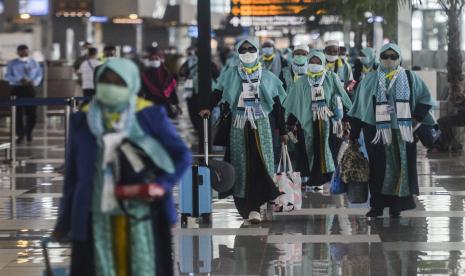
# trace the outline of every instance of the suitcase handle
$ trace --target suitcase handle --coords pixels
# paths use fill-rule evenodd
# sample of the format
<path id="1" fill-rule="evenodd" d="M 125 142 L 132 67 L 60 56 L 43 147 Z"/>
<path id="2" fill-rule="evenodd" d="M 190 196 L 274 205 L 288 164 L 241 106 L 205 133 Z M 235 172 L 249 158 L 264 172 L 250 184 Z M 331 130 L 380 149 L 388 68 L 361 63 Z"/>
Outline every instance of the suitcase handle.
<path id="1" fill-rule="evenodd" d="M 204 155 L 205 163 L 208 167 L 209 150 L 208 149 L 209 145 L 208 126 L 208 117 L 204 117 L 203 119 L 204 135 Z"/>
<path id="2" fill-rule="evenodd" d="M 45 264 L 46 271 L 45 272 L 45 276 L 53 276 L 53 274 L 50 262 L 48 251 L 47 247 L 50 242 L 52 242 L 52 238 L 51 237 L 47 237 L 41 240 L 41 245 L 43 253 Z"/>

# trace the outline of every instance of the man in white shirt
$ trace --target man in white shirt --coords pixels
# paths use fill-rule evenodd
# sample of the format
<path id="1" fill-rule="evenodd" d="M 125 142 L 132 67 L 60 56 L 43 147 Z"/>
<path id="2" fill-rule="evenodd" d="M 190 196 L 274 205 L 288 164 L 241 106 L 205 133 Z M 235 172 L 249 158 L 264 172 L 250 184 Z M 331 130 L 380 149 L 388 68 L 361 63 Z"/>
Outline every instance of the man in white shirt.
<path id="1" fill-rule="evenodd" d="M 81 86 L 83 93 L 85 97 L 91 97 L 95 95 L 94 74 L 95 69 L 102 63 L 97 59 L 97 48 L 89 48 L 88 55 L 87 59 L 82 62 L 79 69 L 79 72 L 81 76 Z"/>

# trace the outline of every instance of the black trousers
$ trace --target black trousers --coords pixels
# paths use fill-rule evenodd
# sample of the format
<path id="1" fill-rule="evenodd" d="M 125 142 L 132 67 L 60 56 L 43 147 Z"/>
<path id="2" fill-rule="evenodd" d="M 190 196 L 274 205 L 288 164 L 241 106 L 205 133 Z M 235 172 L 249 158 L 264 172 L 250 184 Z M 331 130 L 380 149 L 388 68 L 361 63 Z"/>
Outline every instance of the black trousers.
<path id="1" fill-rule="evenodd" d="M 25 134 L 31 136 L 36 123 L 36 106 L 17 106 L 16 111 L 16 133 L 19 138 L 23 138 Z M 35 98 L 35 90 L 33 86 L 14 86 L 11 91 L 12 95 L 18 98 Z"/>
<path id="2" fill-rule="evenodd" d="M 174 266 L 173 257 L 172 242 L 171 225 L 168 217 L 167 216 L 162 202 L 154 202 L 152 206 L 152 227 L 154 235 L 155 245 L 155 252 L 156 276 L 174 276 Z"/>
<path id="3" fill-rule="evenodd" d="M 200 131 L 202 128 L 202 119 L 198 114 L 200 110 L 199 111 L 198 102 L 198 95 L 194 94 L 193 93 L 192 97 L 187 99 L 187 104 L 189 116 L 192 124 L 195 130 Z"/>
<path id="4" fill-rule="evenodd" d="M 93 97 L 95 94 L 95 89 L 83 89 L 83 93 L 84 97 Z"/>

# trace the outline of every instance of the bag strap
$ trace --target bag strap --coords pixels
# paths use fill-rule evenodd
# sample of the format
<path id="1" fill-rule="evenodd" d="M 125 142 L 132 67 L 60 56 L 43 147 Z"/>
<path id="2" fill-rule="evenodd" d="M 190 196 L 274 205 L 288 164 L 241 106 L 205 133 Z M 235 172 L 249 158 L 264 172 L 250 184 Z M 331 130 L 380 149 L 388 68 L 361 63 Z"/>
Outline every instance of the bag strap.
<path id="1" fill-rule="evenodd" d="M 288 164 L 289 168 L 289 170 L 285 172 L 291 173 L 295 172 L 294 171 L 292 164 L 291 159 L 289 154 L 287 145 L 284 145 L 286 162 Z"/>
<path id="2" fill-rule="evenodd" d="M 284 150 L 284 146 L 281 148 L 280 159 L 277 170 L 277 174 L 281 173 L 281 171 L 282 173 L 281 168 L 283 164 Z M 285 163 L 284 166 L 284 173 L 285 171 L 286 167 L 285 169 Z M 284 163 L 286 162 L 284 159 Z"/>

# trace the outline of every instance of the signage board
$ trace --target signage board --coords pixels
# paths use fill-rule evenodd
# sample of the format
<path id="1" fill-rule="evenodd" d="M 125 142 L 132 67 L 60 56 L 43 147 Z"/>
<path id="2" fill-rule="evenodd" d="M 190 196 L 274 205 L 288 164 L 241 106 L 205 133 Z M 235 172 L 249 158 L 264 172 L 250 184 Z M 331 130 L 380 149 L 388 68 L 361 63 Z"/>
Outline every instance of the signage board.
<path id="1" fill-rule="evenodd" d="M 313 4 L 317 4 L 322 2 L 325 0 L 231 0 L 231 16 L 293 16 L 299 15 L 303 11 L 309 8 Z"/>

